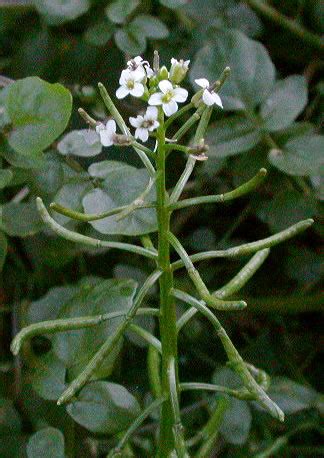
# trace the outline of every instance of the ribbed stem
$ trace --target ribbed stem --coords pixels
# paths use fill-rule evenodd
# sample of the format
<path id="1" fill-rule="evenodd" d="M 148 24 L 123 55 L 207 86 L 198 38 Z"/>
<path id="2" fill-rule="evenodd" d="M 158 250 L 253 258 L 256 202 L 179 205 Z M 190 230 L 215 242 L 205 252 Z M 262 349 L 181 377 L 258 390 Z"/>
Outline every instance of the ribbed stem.
<path id="1" fill-rule="evenodd" d="M 158 267 L 163 272 L 160 278 L 160 335 L 162 346 L 162 393 L 167 396 L 167 400 L 163 403 L 161 417 L 160 437 L 158 455 L 159 458 L 168 458 L 174 448 L 174 435 L 173 431 L 174 419 L 171 400 L 169 395 L 170 391 L 168 374 L 168 370 L 171 360 L 177 361 L 177 344 L 176 313 L 174 299 L 170 293 L 173 286 L 173 276 L 170 263 L 170 248 L 168 236 L 170 221 L 170 213 L 168 209 L 168 195 L 166 191 L 165 152 L 165 141 L 164 118 L 162 110 L 160 110 L 159 117 L 160 126 L 157 132 L 158 147 L 156 160 L 157 178 L 156 182 L 157 200 L 158 236 Z"/>

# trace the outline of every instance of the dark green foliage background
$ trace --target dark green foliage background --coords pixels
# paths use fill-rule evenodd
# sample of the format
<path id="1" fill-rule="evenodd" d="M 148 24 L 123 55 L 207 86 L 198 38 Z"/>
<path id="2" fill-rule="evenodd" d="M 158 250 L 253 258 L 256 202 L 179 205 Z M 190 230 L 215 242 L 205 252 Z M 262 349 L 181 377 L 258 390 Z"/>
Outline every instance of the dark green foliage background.
<path id="1" fill-rule="evenodd" d="M 115 442 L 110 418 L 116 414 L 121 431 L 148 401 L 146 368 L 146 347 L 130 332 L 96 378 L 94 393 L 107 409 L 100 412 L 86 400 L 88 393 L 67 411 L 53 402 L 93 353 L 91 331 L 83 332 L 85 352 L 77 363 L 65 362 L 61 352 L 67 351 L 74 340 L 37 338 L 14 360 L 9 350 L 10 340 L 24 324 L 60 316 L 64 308 L 77 315 L 91 313 L 90 301 L 101 314 L 113 306 L 103 300 L 99 289 L 100 279 L 120 279 L 119 288 L 133 278 L 140 285 L 152 266 L 147 262 L 139 265 L 137 257 L 111 250 L 103 252 L 83 248 L 53 236 L 42 224 L 35 209 L 35 196 L 41 196 L 47 204 L 55 200 L 82 212 L 82 199 L 92 188 L 93 178 L 86 171 L 91 164 L 105 160 L 126 162 L 130 166 L 141 166 L 131 149 L 103 149 L 97 144 L 89 151 L 60 142 L 66 133 L 86 127 L 76 112 L 81 105 L 96 118 L 104 120 L 106 115 L 95 85 L 101 80 L 113 95 L 126 59 L 140 53 L 150 61 L 155 48 L 168 66 L 171 57 L 191 59 L 191 71 L 185 85 L 193 95 L 195 78 L 204 77 L 214 81 L 227 64 L 232 68 L 232 76 L 221 92 L 225 111 L 215 110 L 205 141 L 210 145 L 209 160 L 198 167 L 186 190 L 186 197 L 227 192 L 253 176 L 263 166 L 269 171 L 266 181 L 255 193 L 229 204 L 184 209 L 175 213 L 173 228 L 189 252 L 223 248 L 266 237 L 302 219 L 315 218 L 312 229 L 272 250 L 264 266 L 241 292 L 249 307 L 245 311 L 221 315 L 221 319 L 244 358 L 274 376 L 271 394 L 288 416 L 284 425 L 280 425 L 248 402 L 235 400 L 225 416 L 213 457 L 252 457 L 282 436 L 289 439 L 280 451 L 260 456 L 299 457 L 323 455 L 319 431 L 321 405 L 320 322 L 323 299 L 321 292 L 321 210 L 324 139 L 321 135 L 323 95 L 323 49 L 311 45 L 250 8 L 249 1 L 227 0 L 70 0 L 0 1 L 0 75 L 0 110 L 0 185 L 1 201 L 0 262 L 3 266 L 0 293 L 0 457 L 42 456 L 69 457 L 74 436 L 77 456 L 104 457 Z M 196 316 L 184 329 L 179 343 L 181 379 L 211 381 L 235 387 L 237 382 L 229 369 L 224 368 L 224 355 L 215 335 L 211 344 L 211 328 Z M 321 0 L 276 0 L 267 2 L 317 36 L 324 33 L 324 12 Z M 216 398 L 185 393 L 182 404 L 187 437 L 193 436 L 205 424 Z M 218 289 L 236 273 L 245 261 L 217 260 L 201 264 L 202 276 L 210 288 Z M 151 457 L 154 449 L 155 418 L 149 418 L 123 456 Z M 45 90 L 47 110 L 38 112 L 36 125 L 20 113 L 28 94 L 32 94 Z M 36 75 L 49 83 L 62 83 L 73 95 L 72 117 L 68 122 L 71 100 L 68 90 L 33 79 L 8 102 L 9 82 Z M 174 185 L 184 165 L 184 157 L 175 151 L 168 163 L 170 188 Z M 127 407 L 127 415 L 110 402 L 116 383 L 127 387 Z M 141 104 L 128 97 L 118 104 L 126 119 L 137 114 Z M 104 239 L 95 229 L 57 216 L 58 221 L 72 229 Z M 176 284 L 190 291 L 191 284 L 179 272 Z M 133 193 L 139 179 L 137 172 L 128 179 Z M 116 231 L 105 237 L 111 240 L 129 240 Z M 67 121 L 60 124 L 54 116 L 61 109 Z M 155 306 L 158 299 L 154 290 L 146 305 Z M 96 337 L 98 345 L 108 331 L 104 327 Z M 153 321 L 147 320 L 142 325 L 154 331 Z M 82 401 L 90 411 L 82 411 Z M 115 194 L 122 193 L 116 184 Z"/>

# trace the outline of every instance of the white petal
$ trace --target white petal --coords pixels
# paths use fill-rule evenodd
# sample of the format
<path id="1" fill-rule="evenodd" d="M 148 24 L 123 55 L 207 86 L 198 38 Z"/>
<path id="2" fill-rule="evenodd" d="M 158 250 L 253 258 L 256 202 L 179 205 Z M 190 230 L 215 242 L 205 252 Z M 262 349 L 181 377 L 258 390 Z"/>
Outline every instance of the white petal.
<path id="1" fill-rule="evenodd" d="M 109 120 L 108 121 L 106 125 L 106 130 L 110 136 L 114 135 L 116 132 L 116 124 L 115 120 L 111 120 L 113 119 Z"/>
<path id="2" fill-rule="evenodd" d="M 168 92 L 173 90 L 173 87 L 171 82 L 167 80 L 162 80 L 161 82 L 160 80 L 159 87 L 160 89 L 164 94 Z"/>
<path id="3" fill-rule="evenodd" d="M 137 82 L 134 83 L 134 88 L 130 90 L 130 94 L 135 97 L 141 97 L 144 93 L 144 86 L 141 84 Z"/>
<path id="4" fill-rule="evenodd" d="M 99 133 L 100 133 L 100 131 L 105 129 L 105 128 L 104 124 L 100 122 L 100 123 L 96 125 L 96 132 Z"/>
<path id="5" fill-rule="evenodd" d="M 136 128 L 140 127 L 142 124 L 144 120 L 142 116 L 138 115 L 135 119 L 135 117 L 129 117 L 129 121 L 132 126 Z"/>
<path id="6" fill-rule="evenodd" d="M 151 106 L 147 108 L 146 113 L 144 116 L 144 119 L 147 120 L 156 120 L 158 116 L 158 110 L 155 106 Z"/>
<path id="7" fill-rule="evenodd" d="M 130 70 L 126 69 L 122 71 L 121 74 L 119 81 L 120 86 L 121 85 L 125 85 L 130 76 Z"/>
<path id="8" fill-rule="evenodd" d="M 124 86 L 120 86 L 117 90 L 116 92 L 116 96 L 118 99 L 122 99 L 126 97 L 129 93 L 130 92 L 128 88 Z"/>
<path id="9" fill-rule="evenodd" d="M 171 64 L 174 65 L 178 63 L 178 60 L 174 58 L 171 58 Z"/>
<path id="10" fill-rule="evenodd" d="M 100 140 L 103 146 L 111 146 L 113 145 L 113 141 L 111 135 L 106 131 L 108 130 L 104 130 L 100 131 Z"/>
<path id="11" fill-rule="evenodd" d="M 175 101 L 180 102 L 185 102 L 188 96 L 188 91 L 185 89 L 179 87 L 179 88 L 174 89 L 174 97 L 173 97 Z"/>
<path id="12" fill-rule="evenodd" d="M 190 60 L 186 60 L 185 62 L 184 60 L 184 64 L 187 68 L 189 66 L 190 62 Z"/>
<path id="13" fill-rule="evenodd" d="M 207 79 L 203 78 L 199 79 L 197 79 L 196 78 L 195 83 L 203 88 L 208 88 L 209 86 L 209 81 Z"/>
<path id="14" fill-rule="evenodd" d="M 152 78 L 150 77 L 154 76 L 154 72 L 149 66 L 145 66 L 146 74 L 148 78 Z"/>
<path id="15" fill-rule="evenodd" d="M 139 138 L 142 142 L 146 142 L 147 141 L 149 136 L 148 131 L 147 129 L 143 128 L 137 128 L 135 134 L 135 138 Z"/>
<path id="16" fill-rule="evenodd" d="M 149 131 L 151 132 L 157 129 L 159 126 L 160 125 L 158 121 L 154 121 L 154 123 L 149 127 L 148 128 Z"/>
<path id="17" fill-rule="evenodd" d="M 131 72 L 131 79 L 133 79 L 133 81 L 138 82 L 142 81 L 145 76 L 145 71 L 143 67 L 141 66 L 140 65 L 137 69 Z"/>
<path id="18" fill-rule="evenodd" d="M 215 101 L 212 93 L 210 93 L 206 88 L 203 93 L 203 94 L 202 98 L 204 103 L 208 106 L 210 106 L 214 105 Z"/>
<path id="19" fill-rule="evenodd" d="M 176 101 L 172 100 L 169 103 L 163 104 L 163 110 L 166 116 L 170 116 L 176 112 L 177 112 L 178 108 Z"/>
<path id="20" fill-rule="evenodd" d="M 222 108 L 223 108 L 223 105 L 220 97 L 216 92 L 215 94 L 213 91 L 212 96 L 214 100 L 214 103 Z"/>
<path id="21" fill-rule="evenodd" d="M 143 60 L 144 59 L 140 56 L 137 56 L 134 58 L 133 59 L 138 66 Z"/>
<path id="22" fill-rule="evenodd" d="M 163 94 L 161 93 L 156 93 L 152 95 L 151 96 L 148 101 L 149 106 L 150 105 L 154 105 L 154 106 L 158 105 L 162 105 L 163 101 L 162 103 Z"/>

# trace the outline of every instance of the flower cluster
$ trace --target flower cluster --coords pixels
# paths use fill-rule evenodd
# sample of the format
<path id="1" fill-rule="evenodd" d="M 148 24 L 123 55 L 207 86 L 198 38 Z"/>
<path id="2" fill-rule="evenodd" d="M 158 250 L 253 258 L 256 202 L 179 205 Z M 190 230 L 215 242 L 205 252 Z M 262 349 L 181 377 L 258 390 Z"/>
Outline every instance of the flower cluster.
<path id="1" fill-rule="evenodd" d="M 188 98 L 188 91 L 179 86 L 185 77 L 189 69 L 190 61 L 171 59 L 171 66 L 169 70 L 164 66 L 159 69 L 159 65 L 154 65 L 152 70 L 149 62 L 145 61 L 140 55 L 127 62 L 127 66 L 121 73 L 119 81 L 119 87 L 116 92 L 117 99 L 123 99 L 129 95 L 139 98 L 148 104 L 145 113 L 129 118 L 130 125 L 135 128 L 134 139 L 139 139 L 143 142 L 147 141 L 149 137 L 160 125 L 159 118 L 159 111 L 157 107 L 161 107 L 166 117 L 170 117 L 178 111 L 178 104 L 186 102 Z M 109 121 L 106 125 L 101 123 L 97 126 L 96 130 L 100 137 L 101 143 L 105 146 L 110 146 L 118 143 L 118 134 L 116 134 L 116 125 L 114 121 Z M 207 79 L 203 78 L 194 81 L 203 88 L 199 99 L 205 104 L 210 106 L 215 104 L 223 108 L 222 103 L 218 94 L 214 92 Z"/>

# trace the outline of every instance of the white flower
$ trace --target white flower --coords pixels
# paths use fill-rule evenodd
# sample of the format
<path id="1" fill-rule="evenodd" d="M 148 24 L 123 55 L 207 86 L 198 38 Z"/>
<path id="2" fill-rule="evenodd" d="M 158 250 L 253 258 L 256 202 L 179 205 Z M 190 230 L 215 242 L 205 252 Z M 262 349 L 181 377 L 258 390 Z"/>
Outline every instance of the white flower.
<path id="1" fill-rule="evenodd" d="M 223 105 L 221 99 L 218 94 L 213 91 L 210 91 L 209 88 L 210 85 L 208 80 L 204 78 L 200 78 L 202 79 L 197 79 L 196 78 L 195 83 L 204 89 L 203 95 L 202 97 L 203 101 L 206 105 L 211 106 L 215 104 L 223 108 Z"/>
<path id="2" fill-rule="evenodd" d="M 149 136 L 149 132 L 154 131 L 159 126 L 159 122 L 157 121 L 158 113 L 158 109 L 153 106 L 148 107 L 144 116 L 138 115 L 136 118 L 132 117 L 129 118 L 129 121 L 132 126 L 136 128 L 135 134 L 135 138 L 139 138 L 141 141 L 146 142 Z"/>
<path id="3" fill-rule="evenodd" d="M 153 71 L 150 67 L 149 62 L 144 60 L 141 56 L 137 56 L 127 62 L 127 64 L 128 70 L 133 71 L 138 71 L 142 73 L 144 79 L 145 77 L 150 78 L 152 77 L 154 73 Z"/>
<path id="4" fill-rule="evenodd" d="M 116 129 L 116 122 L 113 120 L 108 120 L 105 127 L 105 125 L 101 123 L 100 124 L 96 126 L 96 131 L 100 136 L 100 140 L 103 146 L 111 146 L 115 143 Z"/>
<path id="5" fill-rule="evenodd" d="M 154 106 L 162 105 L 163 110 L 166 116 L 170 116 L 178 110 L 178 106 L 177 102 L 185 102 L 188 96 L 188 91 L 182 88 L 174 88 L 170 81 L 165 80 L 161 80 L 159 84 L 159 88 L 162 92 L 155 93 L 150 97 L 148 103 Z"/>
<path id="6" fill-rule="evenodd" d="M 122 71 L 121 76 L 119 81 L 120 87 L 116 90 L 116 95 L 118 99 L 123 99 L 129 94 L 135 97 L 141 97 L 144 93 L 144 87 L 141 82 L 143 79 L 143 75 L 141 70 L 137 69 L 133 71 L 127 69 Z"/>

